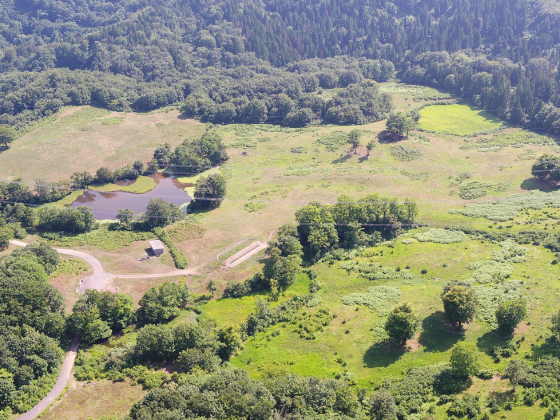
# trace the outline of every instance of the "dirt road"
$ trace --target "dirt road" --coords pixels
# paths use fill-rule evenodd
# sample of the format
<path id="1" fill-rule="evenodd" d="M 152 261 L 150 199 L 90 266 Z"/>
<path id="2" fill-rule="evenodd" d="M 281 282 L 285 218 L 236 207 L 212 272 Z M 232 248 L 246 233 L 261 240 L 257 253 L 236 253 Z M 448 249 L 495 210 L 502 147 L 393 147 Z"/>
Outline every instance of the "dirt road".
<path id="1" fill-rule="evenodd" d="M 104 290 L 109 280 L 115 278 L 147 278 L 168 277 L 182 275 L 195 274 L 197 269 L 174 270 L 170 272 L 161 274 L 114 274 L 105 272 L 100 262 L 94 257 L 86 253 L 78 251 L 65 249 L 56 249 L 57 253 L 74 256 L 84 260 L 92 267 L 94 273 L 90 276 L 82 279 L 78 287 L 77 291 L 82 294 L 89 289 Z M 61 371 L 55 385 L 46 397 L 30 410 L 17 418 L 17 420 L 31 420 L 35 418 L 40 414 L 55 401 L 65 388 L 70 378 L 74 362 L 79 346 L 79 336 L 75 334 L 70 349 L 65 358 Z M 27 243 L 15 240 L 9 242 L 15 246 L 26 247 Z"/>

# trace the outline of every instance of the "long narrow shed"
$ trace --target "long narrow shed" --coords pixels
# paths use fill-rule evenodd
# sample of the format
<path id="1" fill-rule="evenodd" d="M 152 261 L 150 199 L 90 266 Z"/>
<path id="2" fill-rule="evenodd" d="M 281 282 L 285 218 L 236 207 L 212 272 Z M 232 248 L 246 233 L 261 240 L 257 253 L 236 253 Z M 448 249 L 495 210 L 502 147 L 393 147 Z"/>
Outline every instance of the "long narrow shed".
<path id="1" fill-rule="evenodd" d="M 150 241 L 150 245 L 156 257 L 162 255 L 164 251 L 164 247 L 161 241 L 159 240 L 153 240 L 155 241 Z"/>

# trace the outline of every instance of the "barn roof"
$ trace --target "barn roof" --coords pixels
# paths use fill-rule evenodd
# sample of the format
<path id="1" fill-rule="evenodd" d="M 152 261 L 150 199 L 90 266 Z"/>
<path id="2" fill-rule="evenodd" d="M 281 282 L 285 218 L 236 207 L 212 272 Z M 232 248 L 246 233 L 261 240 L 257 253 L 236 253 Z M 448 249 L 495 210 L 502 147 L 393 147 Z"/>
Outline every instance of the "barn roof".
<path id="1" fill-rule="evenodd" d="M 155 240 L 149 242 L 153 250 L 162 250 L 165 248 L 160 240 Z"/>

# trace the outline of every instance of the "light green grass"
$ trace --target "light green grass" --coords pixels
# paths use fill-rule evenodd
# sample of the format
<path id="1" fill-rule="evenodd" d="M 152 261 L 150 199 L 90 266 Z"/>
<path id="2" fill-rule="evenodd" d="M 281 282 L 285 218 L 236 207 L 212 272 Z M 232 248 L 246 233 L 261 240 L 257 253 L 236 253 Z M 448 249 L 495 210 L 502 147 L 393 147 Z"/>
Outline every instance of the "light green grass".
<path id="1" fill-rule="evenodd" d="M 436 105 L 423 108 L 420 112 L 421 118 L 419 121 L 419 127 L 426 131 L 445 134 L 451 134 L 463 136 L 467 136 L 496 130 L 506 125 L 501 120 L 483 111 L 481 111 L 469 105 L 451 104 L 453 105 Z"/>
<path id="2" fill-rule="evenodd" d="M 74 190 L 69 195 L 58 201 L 54 203 L 53 204 L 57 206 L 61 206 L 61 207 L 69 205 L 73 203 L 76 199 L 82 195 L 83 195 L 83 190 Z"/>
<path id="3" fill-rule="evenodd" d="M 187 187 L 183 189 L 188 193 L 190 197 L 194 197 L 194 186 L 199 178 L 204 176 L 208 176 L 214 174 L 221 174 L 221 171 L 219 167 L 214 167 L 199 174 L 191 176 L 179 177 L 178 180 L 181 183 L 192 183 L 193 185 L 192 187 Z"/>
<path id="4" fill-rule="evenodd" d="M 111 192 L 120 191 L 138 194 L 142 194 L 152 190 L 157 185 L 155 181 L 148 177 L 144 176 L 140 176 L 133 184 L 126 186 L 122 186 L 115 184 L 111 183 L 99 185 L 91 185 L 89 188 L 92 190 L 102 192 Z"/>

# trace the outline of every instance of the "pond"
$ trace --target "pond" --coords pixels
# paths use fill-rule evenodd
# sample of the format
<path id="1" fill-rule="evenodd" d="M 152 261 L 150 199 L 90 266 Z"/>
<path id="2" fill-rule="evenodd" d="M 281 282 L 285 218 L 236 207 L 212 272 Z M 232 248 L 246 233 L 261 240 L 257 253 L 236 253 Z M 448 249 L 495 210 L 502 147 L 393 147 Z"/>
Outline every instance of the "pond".
<path id="1" fill-rule="evenodd" d="M 91 208 L 94 215 L 97 220 L 114 219 L 120 209 L 130 209 L 136 214 L 140 213 L 145 211 L 150 199 L 161 198 L 178 206 L 191 201 L 191 197 L 182 189 L 193 185 L 180 183 L 176 178 L 171 175 L 164 173 L 158 172 L 148 176 L 156 182 L 156 187 L 147 193 L 141 194 L 137 194 L 119 191 L 115 192 L 101 192 L 90 190 L 84 190 L 83 195 L 79 196 L 70 206 L 77 207 L 85 205 Z M 119 181 L 118 185 L 130 185 L 135 181 Z"/>

